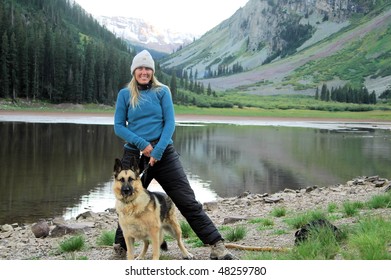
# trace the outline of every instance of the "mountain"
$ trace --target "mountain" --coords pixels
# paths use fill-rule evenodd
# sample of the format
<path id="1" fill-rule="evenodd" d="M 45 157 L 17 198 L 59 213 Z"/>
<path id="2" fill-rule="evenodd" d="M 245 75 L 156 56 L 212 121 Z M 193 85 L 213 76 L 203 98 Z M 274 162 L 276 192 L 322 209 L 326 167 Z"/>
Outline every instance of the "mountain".
<path id="1" fill-rule="evenodd" d="M 391 37 L 391 0 L 378 0 L 374 1 L 358 0 L 250 0 L 244 7 L 239 9 L 234 15 L 203 35 L 200 39 L 160 61 L 163 69 L 181 69 L 197 74 L 200 82 L 218 91 L 233 90 L 259 94 L 314 93 L 314 89 L 323 83 L 336 86 L 351 82 L 356 86 L 369 85 L 369 89 L 383 90 L 391 84 L 391 69 L 389 70 L 391 51 L 390 41 Z M 312 71 L 303 71 L 307 67 Z M 352 56 L 352 52 L 360 58 Z M 342 53 L 342 57 L 335 56 Z"/>
<path id="2" fill-rule="evenodd" d="M 104 26 L 110 31 L 135 46 L 150 49 L 167 54 L 179 49 L 191 43 L 200 36 L 189 33 L 182 33 L 167 29 L 162 29 L 151 24 L 141 19 L 135 18 L 114 16 L 96 16 L 96 18 L 100 24 Z"/>

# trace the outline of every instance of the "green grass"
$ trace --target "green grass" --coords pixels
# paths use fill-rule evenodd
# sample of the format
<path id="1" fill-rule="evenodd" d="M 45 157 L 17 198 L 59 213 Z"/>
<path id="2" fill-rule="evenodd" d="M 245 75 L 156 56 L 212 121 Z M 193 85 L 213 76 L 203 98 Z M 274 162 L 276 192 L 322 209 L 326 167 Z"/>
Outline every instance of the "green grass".
<path id="1" fill-rule="evenodd" d="M 180 225 L 182 233 L 182 237 L 184 238 L 195 237 L 196 235 L 193 230 L 190 226 L 189 223 L 183 220 L 181 222 L 180 220 Z"/>
<path id="2" fill-rule="evenodd" d="M 321 219 L 326 219 L 326 214 L 321 210 L 317 209 L 315 210 L 311 210 L 307 212 L 299 214 L 293 217 L 286 218 L 285 221 L 289 226 L 295 229 L 298 229 L 305 225 L 311 221 Z"/>
<path id="3" fill-rule="evenodd" d="M 247 232 L 247 230 L 245 226 L 239 225 L 228 230 L 224 237 L 225 240 L 232 242 L 238 241 L 242 239 L 246 236 Z"/>
<path id="4" fill-rule="evenodd" d="M 274 221 L 270 219 L 266 218 L 255 218 L 248 221 L 248 222 L 252 224 L 259 224 L 259 227 L 258 225 L 257 230 L 263 231 L 264 230 L 272 228 L 274 224 Z"/>
<path id="5" fill-rule="evenodd" d="M 354 216 L 358 214 L 359 210 L 363 208 L 364 206 L 365 205 L 361 202 L 357 202 L 355 201 L 353 202 L 349 201 L 345 201 L 342 206 L 343 208 L 343 213 L 348 217 Z"/>
<path id="6" fill-rule="evenodd" d="M 259 117 L 278 118 L 308 118 L 331 119 L 371 120 L 386 121 L 391 121 L 391 104 L 383 104 L 371 105 L 369 111 L 364 111 L 359 108 L 366 108 L 370 105 L 363 105 L 339 103 L 325 102 L 314 100 L 314 97 L 301 95 L 277 96 L 262 96 L 234 93 L 224 93 L 226 102 L 235 102 L 242 105 L 231 108 L 201 108 L 193 106 L 174 105 L 176 115 L 204 115 L 227 116 Z M 0 110 L 57 112 L 80 113 L 95 113 L 114 114 L 114 107 L 106 106 L 102 106 L 98 104 L 85 104 L 81 107 L 76 106 L 64 109 L 59 109 L 52 104 L 41 102 L 36 102 L 28 103 L 22 102 L 18 105 L 6 105 L 0 101 Z M 349 108 L 356 111 L 347 111 Z"/>
<path id="7" fill-rule="evenodd" d="M 372 209 L 385 208 L 390 208 L 391 206 L 391 192 L 389 192 L 385 194 L 376 195 L 371 198 L 367 203 L 367 206 Z"/>
<path id="8" fill-rule="evenodd" d="M 375 209 L 390 209 L 391 192 L 382 194 L 374 195 L 365 202 L 357 201 L 346 201 L 339 203 L 329 203 L 324 209 L 312 209 L 303 213 L 286 212 L 285 207 L 276 207 L 272 209 L 270 217 L 249 219 L 247 224 L 229 225 L 220 225 L 219 230 L 227 242 L 236 242 L 245 238 L 251 225 L 259 226 L 262 230 L 260 237 L 264 234 L 282 235 L 293 234 L 292 229 L 298 229 L 313 220 L 320 219 L 333 220 L 341 219 L 338 226 L 339 232 L 336 236 L 328 227 L 311 229 L 308 239 L 283 252 L 248 252 L 240 259 L 259 260 L 332 260 L 336 259 L 355 260 L 391 260 L 390 246 L 391 242 L 391 221 L 388 217 L 384 217 L 371 213 Z M 75 260 L 88 259 L 84 256 L 78 256 L 77 252 L 84 250 L 87 246 L 84 235 L 77 235 L 62 241 L 59 245 L 59 252 L 64 254 L 64 259 Z M 193 248 L 206 246 L 197 236 L 186 221 L 182 220 L 180 223 L 185 243 Z M 112 246 L 114 238 L 114 231 L 103 231 L 96 242 L 99 246 Z M 353 218 L 354 222 L 340 223 L 346 218 Z M 163 255 L 161 259 L 171 259 Z M 272 228 L 278 223 L 278 229 Z M 286 213 L 279 216 L 275 213 Z M 171 238 L 169 242 L 176 242 Z"/>
<path id="9" fill-rule="evenodd" d="M 338 209 L 338 205 L 335 203 L 329 203 L 327 207 L 328 214 L 329 213 L 335 213 Z"/>
<path id="10" fill-rule="evenodd" d="M 377 110 L 362 112 L 334 111 L 336 112 L 320 110 L 298 109 L 289 109 L 285 110 L 279 109 L 246 108 L 242 109 L 238 108 L 227 109 L 211 108 L 200 108 L 193 106 L 175 106 L 175 112 L 179 115 L 203 115 L 226 116 L 258 117 L 279 118 L 302 118 L 337 119 L 366 120 L 374 120 L 391 121 L 391 111 L 387 111 Z"/>
<path id="11" fill-rule="evenodd" d="M 85 248 L 86 244 L 85 243 L 85 237 L 81 235 L 76 235 L 78 236 L 73 236 L 63 241 L 59 244 L 59 248 L 60 252 L 65 253 L 80 251 Z"/>
<path id="12" fill-rule="evenodd" d="M 391 253 L 389 249 L 391 238 L 391 221 L 380 217 L 368 217 L 361 220 L 355 228 L 352 234 L 348 236 L 347 246 L 348 248 L 343 254 L 346 259 L 375 260 L 391 260 Z"/>
<path id="13" fill-rule="evenodd" d="M 261 224 L 263 226 L 273 226 L 274 224 L 274 223 L 271 219 L 263 218 L 252 218 L 254 219 L 250 219 L 248 222 L 252 224 Z"/>
<path id="14" fill-rule="evenodd" d="M 386 209 L 391 207 L 391 194 L 388 192 L 383 194 L 371 196 L 366 202 L 356 201 L 344 201 L 339 204 L 335 203 L 329 203 L 326 207 L 325 211 L 318 209 L 310 210 L 303 213 L 291 213 L 283 219 L 288 228 L 280 228 L 270 233 L 278 235 L 290 233 L 292 228 L 297 229 L 311 221 L 317 219 L 335 220 L 346 218 L 354 219 L 353 223 L 349 222 L 338 225 L 339 232 L 336 234 L 328 228 L 315 228 L 311 230 L 309 236 L 305 241 L 301 242 L 284 252 L 247 252 L 242 259 L 259 260 L 332 260 L 336 259 L 355 260 L 391 260 L 391 254 L 390 248 L 391 240 L 391 220 L 386 216 L 377 215 L 370 212 L 374 209 Z M 265 219 L 257 218 L 249 220 L 249 224 L 255 224 L 262 223 Z"/>
<path id="15" fill-rule="evenodd" d="M 99 237 L 98 237 L 97 241 L 97 245 L 100 246 L 111 246 L 114 244 L 115 236 L 115 231 L 103 231 Z"/>
<path id="16" fill-rule="evenodd" d="M 203 247 L 204 245 L 204 244 L 197 236 L 193 230 L 190 226 L 188 222 L 184 220 L 179 221 L 182 232 L 182 236 L 187 244 L 189 244 L 193 247 Z"/>
<path id="17" fill-rule="evenodd" d="M 334 259 L 338 252 L 340 248 L 336 237 L 334 233 L 330 228 L 326 227 L 322 227 L 318 229 L 311 230 L 307 241 L 299 243 L 290 253 L 292 259 L 301 260 L 327 260 Z"/>
<path id="18" fill-rule="evenodd" d="M 282 207 L 276 207 L 272 209 L 271 215 L 275 217 L 281 217 L 285 216 L 287 212 L 286 208 Z"/>

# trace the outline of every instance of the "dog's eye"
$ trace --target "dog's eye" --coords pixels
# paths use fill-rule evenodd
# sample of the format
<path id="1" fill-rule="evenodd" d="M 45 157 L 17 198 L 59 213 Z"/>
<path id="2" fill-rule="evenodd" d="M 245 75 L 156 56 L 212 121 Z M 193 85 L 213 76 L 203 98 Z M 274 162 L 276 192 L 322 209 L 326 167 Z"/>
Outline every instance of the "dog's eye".
<path id="1" fill-rule="evenodd" d="M 133 181 L 134 179 L 130 177 L 129 176 L 128 181 L 129 183 Z"/>
<path id="2" fill-rule="evenodd" d="M 125 179 L 124 178 L 120 178 L 120 182 L 124 183 L 125 181 Z"/>

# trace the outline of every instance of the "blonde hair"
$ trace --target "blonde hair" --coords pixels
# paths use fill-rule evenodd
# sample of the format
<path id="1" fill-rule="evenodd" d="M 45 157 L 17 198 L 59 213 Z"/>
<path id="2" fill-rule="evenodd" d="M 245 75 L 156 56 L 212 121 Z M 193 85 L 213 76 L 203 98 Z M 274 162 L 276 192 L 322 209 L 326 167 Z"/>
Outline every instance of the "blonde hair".
<path id="1" fill-rule="evenodd" d="M 132 107 L 133 108 L 134 108 L 138 105 L 140 96 L 140 92 L 137 85 L 137 82 L 134 76 L 130 82 L 129 81 L 128 88 L 130 92 L 130 103 Z M 156 75 L 152 75 L 152 80 L 151 78 L 152 83 L 152 87 L 158 87 L 165 86 L 160 82 L 159 82 L 155 76 Z"/>

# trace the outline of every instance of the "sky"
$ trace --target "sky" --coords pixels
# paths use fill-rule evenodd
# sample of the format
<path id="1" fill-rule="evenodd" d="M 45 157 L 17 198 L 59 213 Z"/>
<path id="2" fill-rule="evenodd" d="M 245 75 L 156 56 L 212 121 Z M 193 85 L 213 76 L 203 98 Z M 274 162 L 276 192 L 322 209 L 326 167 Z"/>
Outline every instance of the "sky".
<path id="1" fill-rule="evenodd" d="M 123 16 L 143 19 L 147 22 L 152 24 L 160 29 L 170 29 L 174 31 L 190 33 L 196 35 L 201 35 L 208 31 L 220 23 L 234 14 L 240 7 L 244 7 L 249 0 L 153 0 L 75 0 L 82 8 L 93 15 L 114 16 Z"/>

